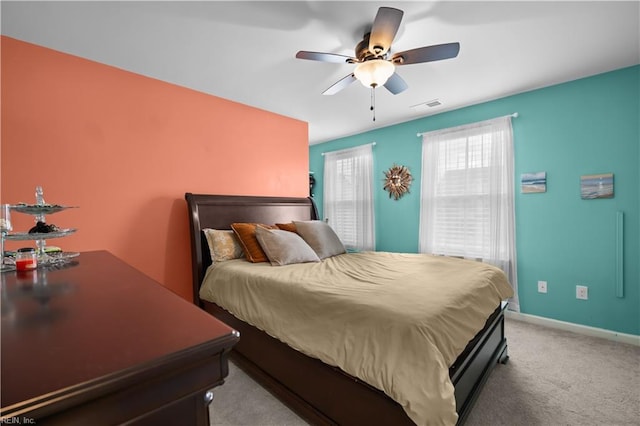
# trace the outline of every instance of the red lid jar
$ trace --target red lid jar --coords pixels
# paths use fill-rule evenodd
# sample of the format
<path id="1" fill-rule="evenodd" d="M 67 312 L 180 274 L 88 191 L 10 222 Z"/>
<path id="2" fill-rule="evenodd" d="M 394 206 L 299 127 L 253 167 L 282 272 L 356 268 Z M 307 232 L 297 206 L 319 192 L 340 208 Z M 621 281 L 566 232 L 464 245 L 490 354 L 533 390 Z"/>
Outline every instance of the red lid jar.
<path id="1" fill-rule="evenodd" d="M 34 248 L 22 248 L 17 250 L 16 255 L 15 265 L 17 271 L 21 271 L 32 270 L 37 268 L 37 258 L 36 253 Z"/>

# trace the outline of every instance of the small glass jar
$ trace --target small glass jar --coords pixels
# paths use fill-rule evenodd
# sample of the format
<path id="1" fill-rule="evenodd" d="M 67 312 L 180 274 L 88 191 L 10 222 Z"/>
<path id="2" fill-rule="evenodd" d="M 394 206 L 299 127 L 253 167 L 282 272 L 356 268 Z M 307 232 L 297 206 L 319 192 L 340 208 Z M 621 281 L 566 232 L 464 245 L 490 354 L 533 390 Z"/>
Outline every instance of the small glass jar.
<path id="1" fill-rule="evenodd" d="M 15 266 L 17 271 L 21 271 L 32 270 L 37 268 L 37 258 L 36 253 L 34 248 L 28 247 L 30 248 L 22 248 L 18 249 L 16 253 Z"/>

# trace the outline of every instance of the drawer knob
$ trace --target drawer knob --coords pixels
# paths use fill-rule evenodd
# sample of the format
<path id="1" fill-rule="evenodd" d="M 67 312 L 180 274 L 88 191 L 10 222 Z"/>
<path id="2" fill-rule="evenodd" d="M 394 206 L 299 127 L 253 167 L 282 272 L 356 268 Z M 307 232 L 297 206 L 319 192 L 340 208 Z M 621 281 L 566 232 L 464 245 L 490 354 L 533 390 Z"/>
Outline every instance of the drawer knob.
<path id="1" fill-rule="evenodd" d="M 207 406 L 211 404 L 214 398 L 214 395 L 212 391 L 207 391 L 204 396 L 204 401 Z"/>

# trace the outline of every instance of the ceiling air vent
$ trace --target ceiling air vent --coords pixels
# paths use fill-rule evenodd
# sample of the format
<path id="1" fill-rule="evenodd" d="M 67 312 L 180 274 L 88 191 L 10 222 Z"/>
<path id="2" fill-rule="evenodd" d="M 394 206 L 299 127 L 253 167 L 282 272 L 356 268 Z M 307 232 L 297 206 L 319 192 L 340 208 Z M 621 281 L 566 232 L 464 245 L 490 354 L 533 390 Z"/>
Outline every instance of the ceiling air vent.
<path id="1" fill-rule="evenodd" d="M 428 109 L 436 107 L 442 105 L 441 103 L 438 99 L 434 99 L 429 101 L 428 101 L 411 106 L 410 108 L 414 110 L 414 112 L 419 113 L 427 111 Z"/>

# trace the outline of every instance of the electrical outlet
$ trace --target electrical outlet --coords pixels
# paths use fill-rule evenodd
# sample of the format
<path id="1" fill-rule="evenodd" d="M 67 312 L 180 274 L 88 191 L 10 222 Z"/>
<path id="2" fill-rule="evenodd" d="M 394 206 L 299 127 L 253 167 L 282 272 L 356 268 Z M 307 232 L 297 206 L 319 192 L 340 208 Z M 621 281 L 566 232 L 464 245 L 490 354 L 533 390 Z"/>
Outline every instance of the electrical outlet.
<path id="1" fill-rule="evenodd" d="M 588 300 L 588 288 L 587 286 L 577 285 L 576 288 L 576 298 L 579 299 L 584 300 Z"/>
<path id="2" fill-rule="evenodd" d="M 541 293 L 547 293 L 547 282 L 545 281 L 538 281 L 537 286 L 538 284 L 538 292 Z"/>

